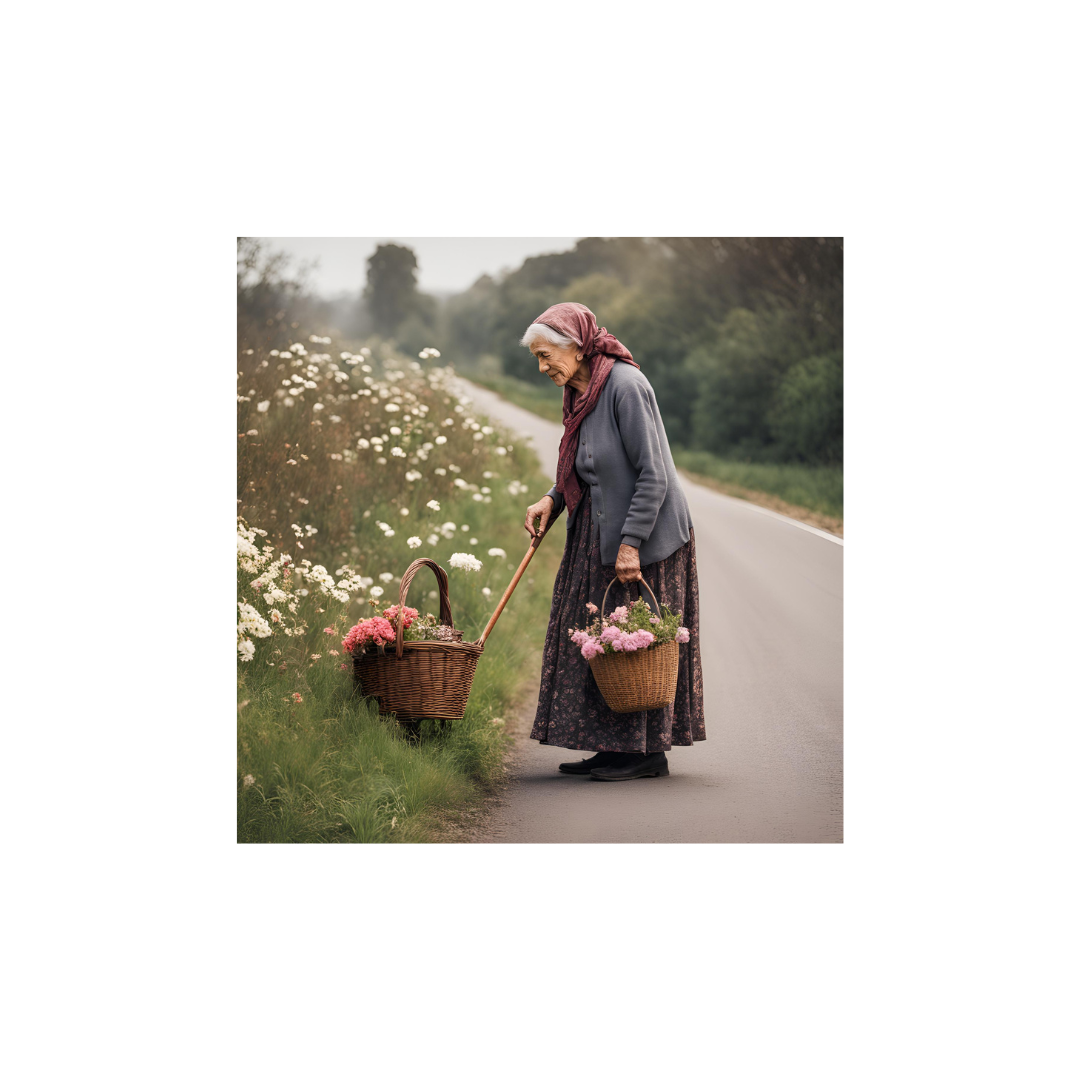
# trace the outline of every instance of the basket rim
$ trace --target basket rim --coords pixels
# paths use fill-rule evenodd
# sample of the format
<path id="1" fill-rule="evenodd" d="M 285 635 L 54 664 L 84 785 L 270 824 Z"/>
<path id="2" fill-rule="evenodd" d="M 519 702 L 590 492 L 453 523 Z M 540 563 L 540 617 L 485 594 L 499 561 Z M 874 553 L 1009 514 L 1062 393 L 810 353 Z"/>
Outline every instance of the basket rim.
<path id="1" fill-rule="evenodd" d="M 454 649 L 483 652 L 484 644 L 479 641 L 449 641 L 432 640 L 428 641 L 402 641 L 402 651 L 410 649 L 424 649 L 433 648 L 443 650 Z M 391 656 L 397 659 L 393 644 L 387 644 L 383 653 L 378 649 L 358 650 L 352 654 L 354 661 L 366 657 Z"/>

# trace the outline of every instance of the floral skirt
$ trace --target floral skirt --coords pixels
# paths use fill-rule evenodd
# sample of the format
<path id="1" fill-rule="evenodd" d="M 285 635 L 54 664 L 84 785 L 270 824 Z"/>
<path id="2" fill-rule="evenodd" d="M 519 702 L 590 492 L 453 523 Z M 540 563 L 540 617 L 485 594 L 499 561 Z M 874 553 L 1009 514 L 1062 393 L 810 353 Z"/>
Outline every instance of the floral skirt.
<path id="1" fill-rule="evenodd" d="M 565 550 L 554 584 L 552 606 L 543 653 L 539 699 L 531 736 L 542 744 L 588 751 L 656 752 L 705 740 L 703 686 L 699 634 L 698 589 L 694 532 L 691 526 L 689 541 L 665 559 L 641 567 L 642 575 L 661 603 L 681 614 L 691 640 L 679 646 L 679 666 L 675 703 L 665 708 L 629 713 L 614 713 L 605 702 L 587 661 L 568 635 L 573 627 L 584 627 L 592 617 L 585 607 L 588 601 L 600 606 L 606 587 L 616 575 L 614 566 L 602 565 L 599 531 L 591 516 L 591 491 L 586 487 L 575 519 L 568 530 Z M 637 581 L 626 584 L 617 581 L 608 595 L 606 614 L 641 595 L 651 603 L 648 593 Z"/>

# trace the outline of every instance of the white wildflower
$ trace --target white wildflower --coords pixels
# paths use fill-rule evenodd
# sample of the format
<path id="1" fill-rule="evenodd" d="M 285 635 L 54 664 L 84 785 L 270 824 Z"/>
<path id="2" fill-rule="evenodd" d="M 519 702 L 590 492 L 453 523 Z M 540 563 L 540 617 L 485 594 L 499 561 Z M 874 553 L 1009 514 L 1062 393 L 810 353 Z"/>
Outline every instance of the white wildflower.
<path id="1" fill-rule="evenodd" d="M 481 591 L 485 597 L 491 597 L 491 589 L 485 586 Z"/>
<path id="2" fill-rule="evenodd" d="M 446 436 L 440 435 L 436 437 L 435 442 L 437 445 L 441 445 L 446 444 L 447 440 Z"/>
<path id="3" fill-rule="evenodd" d="M 451 554 L 450 565 L 455 568 L 463 569 L 469 571 L 479 571 L 482 567 L 483 563 L 470 553 L 462 552 Z"/>
<path id="4" fill-rule="evenodd" d="M 413 536 L 407 539 L 407 543 L 410 548 L 416 548 L 421 546 L 423 542 L 419 536 Z"/>
<path id="5" fill-rule="evenodd" d="M 488 555 L 496 557 L 506 557 L 506 552 L 504 549 L 497 547 L 488 548 Z"/>
<path id="6" fill-rule="evenodd" d="M 379 574 L 379 579 L 384 582 L 389 582 L 393 580 L 394 576 L 392 572 L 383 572 Z"/>
<path id="7" fill-rule="evenodd" d="M 265 400 L 257 403 L 257 412 L 264 413 L 268 411 L 270 407 L 270 400 Z"/>
<path id="8" fill-rule="evenodd" d="M 238 641 L 237 646 L 240 660 L 245 662 L 252 660 L 254 653 L 254 643 L 245 638 Z"/>
<path id="9" fill-rule="evenodd" d="M 436 499 L 431 499 L 424 505 L 428 508 L 438 512 L 441 508 L 440 504 Z"/>
<path id="10" fill-rule="evenodd" d="M 383 595 L 384 589 L 380 586 L 376 585 L 369 588 L 369 595 L 374 598 L 377 599 Z"/>

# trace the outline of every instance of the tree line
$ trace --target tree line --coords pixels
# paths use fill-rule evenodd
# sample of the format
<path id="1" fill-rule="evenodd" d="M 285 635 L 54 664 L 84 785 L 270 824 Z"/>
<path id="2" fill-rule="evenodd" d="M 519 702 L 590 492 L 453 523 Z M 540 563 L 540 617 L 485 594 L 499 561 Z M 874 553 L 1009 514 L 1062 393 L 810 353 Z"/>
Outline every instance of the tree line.
<path id="1" fill-rule="evenodd" d="M 440 300 L 418 290 L 416 254 L 402 245 L 384 244 L 369 258 L 364 290 L 353 302 L 318 301 L 299 290 L 274 312 L 300 311 L 307 324 L 351 338 L 378 337 L 412 354 L 432 344 L 464 374 L 482 367 L 547 387 L 530 353 L 516 343 L 529 323 L 552 303 L 573 300 L 588 305 L 603 325 L 629 348 L 654 387 L 672 443 L 742 460 L 841 464 L 843 453 L 843 244 L 841 238 L 676 238 L 586 238 L 566 252 L 530 257 L 519 268 L 496 278 L 484 274 L 465 292 Z"/>

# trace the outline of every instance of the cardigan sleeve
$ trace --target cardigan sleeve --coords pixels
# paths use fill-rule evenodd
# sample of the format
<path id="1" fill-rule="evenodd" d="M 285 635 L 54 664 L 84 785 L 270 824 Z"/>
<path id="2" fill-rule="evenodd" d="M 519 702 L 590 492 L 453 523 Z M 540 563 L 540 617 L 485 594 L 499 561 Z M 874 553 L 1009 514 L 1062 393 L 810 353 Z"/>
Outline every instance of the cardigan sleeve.
<path id="1" fill-rule="evenodd" d="M 554 506 L 549 522 L 553 522 L 559 515 L 565 507 L 565 500 L 562 494 L 556 490 L 556 485 L 553 484 L 549 491 L 544 494 L 553 498 Z"/>
<path id="2" fill-rule="evenodd" d="M 620 387 L 615 402 L 616 417 L 625 450 L 630 461 L 638 473 L 635 489 L 622 530 L 622 543 L 638 547 L 651 536 L 661 506 L 666 496 L 668 483 L 661 442 L 656 426 L 651 391 L 646 383 L 635 380 Z"/>

